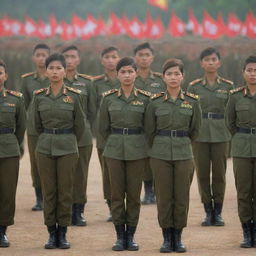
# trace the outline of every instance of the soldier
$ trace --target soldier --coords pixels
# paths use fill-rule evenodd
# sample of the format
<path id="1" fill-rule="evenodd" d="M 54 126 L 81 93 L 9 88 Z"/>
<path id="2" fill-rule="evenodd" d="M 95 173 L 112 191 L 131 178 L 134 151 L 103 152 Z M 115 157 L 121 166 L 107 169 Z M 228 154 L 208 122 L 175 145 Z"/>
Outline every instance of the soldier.
<path id="1" fill-rule="evenodd" d="M 233 82 L 230 81 L 223 78 L 218 75 L 218 70 L 221 65 L 220 54 L 215 48 L 207 48 L 201 52 L 200 59 L 200 63 L 205 73 L 204 77 L 193 81 L 189 85 L 188 91 L 193 93 L 199 95 L 202 112 L 202 124 L 199 135 L 195 142 L 193 144 L 193 151 L 195 159 L 198 183 L 201 200 L 204 205 L 206 216 L 200 225 L 204 226 L 208 226 L 212 225 L 219 226 L 224 226 L 224 221 L 221 216 L 223 204 L 226 183 L 225 179 L 228 151 L 230 138 L 230 134 L 225 124 L 224 114 L 228 98 L 229 92 L 233 87 Z"/>
<path id="2" fill-rule="evenodd" d="M 49 81 L 45 75 L 46 70 L 45 67 L 45 61 L 47 57 L 48 57 L 50 53 L 50 49 L 48 45 L 44 44 L 37 44 L 34 48 L 33 52 L 32 59 L 36 67 L 36 71 L 32 72 L 22 75 L 21 91 L 24 95 L 25 105 L 27 112 L 28 121 L 27 122 L 27 135 L 28 145 L 30 160 L 31 170 L 31 174 L 33 185 L 35 189 L 36 201 L 35 205 L 32 207 L 32 211 L 41 211 L 43 207 L 41 187 L 41 183 L 37 165 L 35 157 L 35 150 L 37 142 L 38 137 L 35 131 L 32 130 L 31 115 L 29 114 L 30 110 L 30 104 L 32 100 L 33 95 L 33 91 L 36 90 L 47 87 L 49 85 Z"/>
<path id="3" fill-rule="evenodd" d="M 93 78 L 93 83 L 92 87 L 94 91 L 94 95 L 96 96 L 95 102 L 96 101 L 97 112 L 98 112 L 102 98 L 102 93 L 110 90 L 114 88 L 119 88 L 120 86 L 119 80 L 117 78 L 116 65 L 120 59 L 119 54 L 119 50 L 115 47 L 111 46 L 104 49 L 101 54 L 101 62 L 104 68 L 104 74 L 97 76 Z M 96 144 L 97 150 L 102 172 L 103 188 L 104 199 L 105 199 L 109 208 L 109 215 L 106 221 L 112 221 L 111 210 L 110 211 L 111 205 L 111 197 L 110 184 L 109 175 L 105 159 L 102 154 L 103 154 L 104 145 L 104 141 L 99 134 L 98 129 L 98 124 L 99 120 L 97 117 L 96 124 Z"/>
<path id="4" fill-rule="evenodd" d="M 148 91 L 152 93 L 156 93 L 165 91 L 166 87 L 162 79 L 162 74 L 157 72 L 153 72 L 150 67 L 154 59 L 154 52 L 150 44 L 146 42 L 139 45 L 134 49 L 134 53 L 136 65 L 138 66 L 137 75 L 135 82 L 135 87 Z M 143 180 L 144 182 L 144 188 L 145 194 L 141 204 L 148 204 L 155 203 L 155 196 L 153 186 L 153 178 L 152 171 L 149 164 L 149 159 L 146 163 L 145 171 Z"/>
<path id="5" fill-rule="evenodd" d="M 8 77 L 5 63 L 0 60 L 0 247 L 9 247 L 10 244 L 6 235 L 7 227 L 14 224 L 15 204 L 16 192 L 19 170 L 19 159 L 22 151 L 20 150 L 24 136 L 25 130 L 26 114 L 22 94 L 18 92 L 9 90 L 4 87 L 4 84 Z"/>
<path id="6" fill-rule="evenodd" d="M 39 171 L 41 179 L 44 203 L 44 221 L 47 226 L 49 234 L 49 239 L 45 246 L 46 249 L 53 249 L 57 247 L 63 249 L 71 248 L 66 238 L 67 227 L 71 222 L 73 177 L 78 158 L 78 150 L 77 141 L 80 141 L 85 129 L 84 115 L 80 100 L 80 90 L 65 86 L 64 82 L 66 63 L 63 55 L 57 53 L 48 57 L 46 61 L 46 74 L 50 81 L 50 87 L 41 89 L 34 92 L 34 97 L 32 107 L 32 112 L 34 128 L 39 135 L 36 151 Z"/>
<path id="7" fill-rule="evenodd" d="M 190 93 L 184 93 L 181 89 L 181 85 L 184 76 L 183 63 L 178 59 L 168 59 L 163 66 L 163 78 L 167 88 L 167 92 L 158 93 L 151 96 L 152 100 L 148 106 L 146 112 L 145 130 L 151 147 L 150 152 L 150 164 L 153 170 L 155 182 L 155 188 L 157 200 L 158 216 L 158 220 L 162 230 L 164 241 L 160 249 L 161 253 L 170 252 L 185 252 L 186 249 L 181 240 L 182 229 L 186 227 L 189 204 L 189 191 L 193 176 L 193 159 L 191 141 L 195 139 L 198 135 L 201 122 L 201 111 L 197 96 Z"/>
<path id="8" fill-rule="evenodd" d="M 78 226 L 86 226 L 86 221 L 84 215 L 84 208 L 87 201 L 87 190 L 88 170 L 92 152 L 92 141 L 91 124 L 93 119 L 95 115 L 96 108 L 95 103 L 91 94 L 91 77 L 87 75 L 78 73 L 77 68 L 80 63 L 80 54 L 79 50 L 76 46 L 72 45 L 63 49 L 62 52 L 65 58 L 67 67 L 66 70 L 66 78 L 64 79 L 64 83 L 69 86 L 73 88 L 80 89 L 83 100 L 83 107 L 86 118 L 85 120 L 86 128 L 82 137 L 78 144 L 79 153 L 79 157 L 77 166 L 74 177 L 73 194 L 72 220 L 72 224 Z"/>
<path id="9" fill-rule="evenodd" d="M 256 205 L 255 201 L 256 189 L 256 175 L 255 177 L 256 169 L 256 55 L 246 58 L 243 70 L 243 77 L 245 81 L 245 86 L 237 88 L 231 91 L 230 98 L 227 105 L 226 116 L 226 120 L 228 128 L 232 135 L 231 154 L 233 158 L 233 167 L 237 192 L 238 210 L 239 217 L 242 225 L 244 239 L 240 245 L 243 248 L 256 247 Z"/>
<path id="10" fill-rule="evenodd" d="M 120 60 L 116 66 L 117 76 L 121 84 L 121 88 L 108 91 L 103 93 L 104 97 L 101 106 L 99 116 L 99 130 L 100 134 L 106 142 L 103 154 L 107 164 L 110 177 L 111 191 L 111 210 L 117 236 L 117 240 L 111 249 L 114 251 L 122 251 L 126 249 L 130 251 L 134 251 L 139 249 L 138 245 L 134 242 L 134 236 L 139 218 L 140 206 L 140 195 L 142 183 L 142 178 L 147 155 L 145 137 L 143 133 L 144 123 L 144 112 L 148 102 L 150 93 L 134 87 L 134 83 L 136 76 L 136 66 L 132 58 L 126 57 Z"/>

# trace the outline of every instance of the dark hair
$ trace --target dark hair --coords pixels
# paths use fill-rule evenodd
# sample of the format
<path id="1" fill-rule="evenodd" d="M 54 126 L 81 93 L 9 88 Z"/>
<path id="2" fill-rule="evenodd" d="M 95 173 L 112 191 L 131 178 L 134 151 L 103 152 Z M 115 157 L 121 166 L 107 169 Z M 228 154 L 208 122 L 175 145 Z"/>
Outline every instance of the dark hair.
<path id="1" fill-rule="evenodd" d="M 167 59 L 163 65 L 162 67 L 162 71 L 163 75 L 164 75 L 166 71 L 170 68 L 174 67 L 178 67 L 182 74 L 184 73 L 184 66 L 183 62 L 179 59 L 173 58 L 169 58 L 171 59 Z"/>
<path id="2" fill-rule="evenodd" d="M 220 54 L 219 52 L 216 48 L 210 47 L 205 49 L 201 52 L 200 56 L 200 60 L 201 60 L 207 56 L 214 54 L 216 54 L 219 60 L 220 60 Z"/>
<path id="3" fill-rule="evenodd" d="M 121 59 L 120 59 L 116 66 L 116 70 L 117 72 L 124 66 L 132 66 L 132 69 L 133 67 L 136 72 L 137 68 L 137 67 L 133 58 L 129 57 L 125 57 Z"/>
<path id="4" fill-rule="evenodd" d="M 4 68 L 5 72 L 6 73 L 7 73 L 7 69 L 6 65 L 4 61 L 0 59 L 0 66 L 2 66 Z"/>
<path id="5" fill-rule="evenodd" d="M 147 42 L 140 44 L 136 47 L 134 49 L 134 54 L 135 56 L 137 52 L 144 49 L 149 49 L 152 53 L 153 55 L 154 51 L 152 47 L 151 46 L 148 42 Z"/>
<path id="6" fill-rule="evenodd" d="M 34 47 L 33 51 L 33 55 L 36 51 L 36 50 L 40 49 L 44 49 L 48 51 L 50 54 L 50 47 L 48 45 L 41 43 L 39 44 L 38 44 Z"/>
<path id="7" fill-rule="evenodd" d="M 65 47 L 62 51 L 61 50 L 62 54 L 70 50 L 74 50 L 78 52 L 79 56 L 80 55 L 80 51 L 77 46 L 73 45 L 72 45 Z"/>
<path id="8" fill-rule="evenodd" d="M 101 53 L 101 57 L 102 57 L 106 54 L 110 52 L 115 51 L 118 53 L 119 53 L 119 49 L 117 47 L 111 46 L 110 47 L 104 48 Z"/>
<path id="9" fill-rule="evenodd" d="M 66 68 L 66 64 L 65 59 L 63 55 L 59 53 L 55 53 L 51 55 L 46 59 L 45 63 L 45 67 L 47 68 L 51 62 L 55 61 L 59 61 L 62 65 L 65 69 Z"/>
<path id="10" fill-rule="evenodd" d="M 243 68 L 243 72 L 245 70 L 247 65 L 250 63 L 256 63 L 256 55 L 252 55 L 250 56 L 245 60 Z"/>

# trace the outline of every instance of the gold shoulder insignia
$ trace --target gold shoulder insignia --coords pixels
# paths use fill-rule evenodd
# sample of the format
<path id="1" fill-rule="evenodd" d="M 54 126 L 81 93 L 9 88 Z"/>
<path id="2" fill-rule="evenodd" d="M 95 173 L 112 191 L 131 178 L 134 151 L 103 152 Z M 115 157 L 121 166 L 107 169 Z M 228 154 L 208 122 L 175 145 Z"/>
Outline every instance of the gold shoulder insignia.
<path id="1" fill-rule="evenodd" d="M 36 95 L 41 93 L 47 90 L 49 88 L 43 88 L 36 90 L 32 93 Z"/>
<path id="2" fill-rule="evenodd" d="M 77 75 L 83 78 L 87 79 L 91 81 L 92 80 L 92 76 L 84 74 L 78 73 Z"/>
<path id="3" fill-rule="evenodd" d="M 17 97 L 22 97 L 23 95 L 23 94 L 17 91 L 13 91 L 8 89 L 6 89 L 6 93 L 7 91 L 8 93 Z"/>
<path id="4" fill-rule="evenodd" d="M 138 92 L 146 96 L 150 97 L 151 95 L 151 93 L 147 91 L 139 89 L 137 89 Z"/>
<path id="5" fill-rule="evenodd" d="M 118 89 L 113 89 L 106 91 L 102 93 L 103 98 L 104 97 L 112 94 L 118 91 Z"/>
<path id="6" fill-rule="evenodd" d="M 187 92 L 186 93 L 185 95 L 194 99 L 198 100 L 199 98 L 199 96 L 195 94 Z"/>
<path id="7" fill-rule="evenodd" d="M 151 95 L 150 99 L 153 100 L 157 98 L 158 98 L 164 94 L 164 92 L 159 92 L 161 93 L 156 93 Z"/>
<path id="8" fill-rule="evenodd" d="M 100 75 L 97 76 L 93 77 L 92 76 L 92 81 L 96 81 L 104 78 L 104 74 Z"/>
<path id="9" fill-rule="evenodd" d="M 220 80 L 231 85 L 235 84 L 233 82 L 233 81 L 220 77 Z"/>
<path id="10" fill-rule="evenodd" d="M 162 73 L 158 72 L 153 72 L 153 76 L 154 75 L 158 77 L 162 78 Z"/>
<path id="11" fill-rule="evenodd" d="M 23 78 L 25 78 L 31 76 L 35 74 L 35 72 L 28 72 L 30 73 L 26 73 L 20 76 Z"/>
<path id="12" fill-rule="evenodd" d="M 230 90 L 230 93 L 233 94 L 237 92 L 242 91 L 245 87 L 246 86 L 243 86 Z"/>
<path id="13" fill-rule="evenodd" d="M 189 85 L 190 86 L 192 86 L 204 80 L 202 79 L 204 78 L 198 78 L 200 79 L 196 79 L 190 82 Z"/>
<path id="14" fill-rule="evenodd" d="M 64 87 L 68 89 L 66 90 L 68 90 L 75 93 L 80 94 L 81 94 L 82 91 L 78 89 L 66 86 Z"/>

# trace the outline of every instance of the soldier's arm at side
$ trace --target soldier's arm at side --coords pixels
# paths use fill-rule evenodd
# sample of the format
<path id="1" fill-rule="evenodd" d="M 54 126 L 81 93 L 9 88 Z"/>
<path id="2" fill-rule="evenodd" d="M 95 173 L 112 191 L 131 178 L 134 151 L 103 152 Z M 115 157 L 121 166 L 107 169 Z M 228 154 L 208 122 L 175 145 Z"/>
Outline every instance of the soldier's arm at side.
<path id="1" fill-rule="evenodd" d="M 20 90 L 22 93 L 24 98 L 25 108 L 27 111 L 31 100 L 27 87 L 26 81 L 23 77 L 21 81 L 21 86 Z"/>
<path id="2" fill-rule="evenodd" d="M 225 117 L 226 125 L 231 134 L 233 135 L 235 134 L 237 130 L 236 121 L 235 101 L 234 97 L 231 94 L 230 96 L 226 107 Z"/>
<path id="3" fill-rule="evenodd" d="M 201 123 L 202 113 L 201 108 L 198 100 L 197 102 L 195 102 L 193 109 L 193 114 L 190 126 L 189 133 L 189 137 L 192 139 L 190 140 L 194 140 L 198 137 L 200 128 L 201 127 Z"/>
<path id="4" fill-rule="evenodd" d="M 108 110 L 108 106 L 107 99 L 104 97 L 101 104 L 99 111 L 99 133 L 102 138 L 106 141 L 111 132 L 110 116 L 109 115 Z"/>
<path id="5" fill-rule="evenodd" d="M 84 132 L 85 128 L 85 116 L 82 107 L 82 97 L 83 96 L 79 95 L 76 100 L 74 104 L 74 132 L 77 138 L 77 140 L 78 142 L 81 138 Z"/>
<path id="6" fill-rule="evenodd" d="M 95 90 L 93 86 L 93 85 L 92 81 L 88 87 L 88 95 L 89 93 L 88 100 L 88 107 L 87 105 L 88 113 L 88 119 L 91 125 L 92 125 L 92 124 L 96 118 L 96 111 L 97 113 L 96 106 L 96 102 L 97 98 Z"/>
<path id="7" fill-rule="evenodd" d="M 16 135 L 20 148 L 22 145 L 22 144 L 24 137 L 26 126 L 26 113 L 25 109 L 24 102 L 23 98 L 21 98 L 18 103 L 18 106 L 16 114 L 16 122 L 15 137 Z"/>
<path id="8" fill-rule="evenodd" d="M 32 127 L 33 129 L 38 135 L 42 133 L 43 131 L 43 127 L 42 125 L 40 116 L 38 108 L 38 103 L 37 99 L 35 95 L 33 95 L 33 97 L 31 105 L 32 124 Z"/>
<path id="9" fill-rule="evenodd" d="M 147 107 L 146 109 L 144 125 L 145 132 L 149 145 L 152 146 L 154 137 L 156 132 L 156 120 L 155 113 L 153 105 L 153 102 L 150 102 Z"/>

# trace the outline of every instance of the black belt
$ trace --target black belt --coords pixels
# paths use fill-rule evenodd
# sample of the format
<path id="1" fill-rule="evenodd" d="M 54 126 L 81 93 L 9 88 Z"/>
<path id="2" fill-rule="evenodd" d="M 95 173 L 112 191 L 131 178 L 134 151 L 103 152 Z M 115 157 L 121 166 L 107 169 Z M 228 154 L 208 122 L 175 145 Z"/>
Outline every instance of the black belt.
<path id="1" fill-rule="evenodd" d="M 44 128 L 43 131 L 43 133 L 52 134 L 69 134 L 73 133 L 73 129 L 72 128 L 64 129 L 55 128 L 47 129 L 49 128 Z"/>
<path id="2" fill-rule="evenodd" d="M 188 132 L 187 131 L 179 130 L 159 130 L 157 133 L 157 135 L 163 136 L 178 137 L 184 137 L 188 136 Z"/>
<path id="3" fill-rule="evenodd" d="M 202 116 L 204 119 L 224 119 L 224 114 L 209 112 L 207 113 L 203 113 Z"/>
<path id="4" fill-rule="evenodd" d="M 238 131 L 239 133 L 252 134 L 256 135 L 256 128 L 238 128 Z"/>
<path id="5" fill-rule="evenodd" d="M 0 134 L 7 134 L 14 133 L 14 129 L 12 128 L 0 128 Z"/>
<path id="6" fill-rule="evenodd" d="M 140 128 L 112 128 L 112 133 L 115 134 L 129 135 L 142 134 L 143 132 L 144 131 Z"/>

